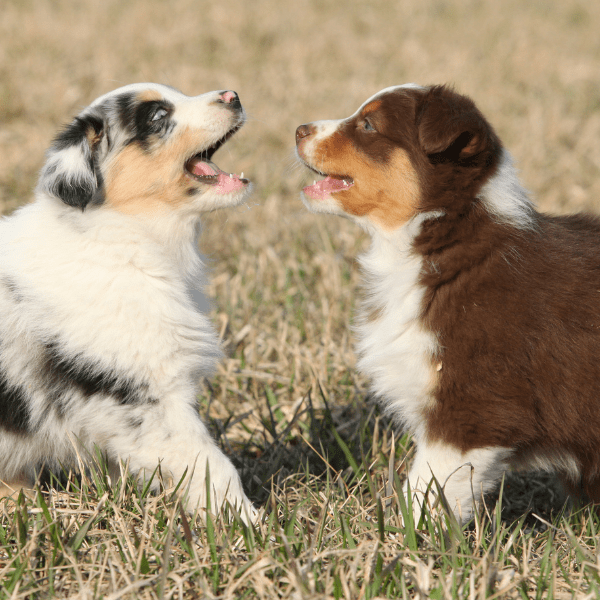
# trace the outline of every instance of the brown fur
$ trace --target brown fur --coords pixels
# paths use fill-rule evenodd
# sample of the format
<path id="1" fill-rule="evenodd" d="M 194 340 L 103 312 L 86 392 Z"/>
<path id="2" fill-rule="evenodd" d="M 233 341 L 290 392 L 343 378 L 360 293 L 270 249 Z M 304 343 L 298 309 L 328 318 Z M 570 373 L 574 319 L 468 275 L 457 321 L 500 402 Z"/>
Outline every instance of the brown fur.
<path id="1" fill-rule="evenodd" d="M 156 90 L 148 89 L 149 90 L 144 90 L 138 93 L 137 97 L 139 102 L 157 101 L 162 99 L 161 93 Z"/>
<path id="2" fill-rule="evenodd" d="M 351 177 L 355 184 L 346 190 L 336 192 L 336 196 L 346 213 L 360 217 L 367 216 L 382 227 L 391 230 L 398 228 L 409 220 L 415 213 L 420 203 L 420 189 L 419 176 L 412 163 L 410 155 L 404 148 L 395 146 L 383 135 L 372 145 L 365 146 L 364 141 L 372 136 L 361 131 L 360 125 L 368 115 L 381 131 L 387 133 L 387 128 L 393 128 L 394 123 L 389 123 L 379 114 L 378 109 L 383 106 L 381 101 L 370 102 L 356 117 L 349 120 L 335 133 L 321 142 L 315 150 L 313 158 L 314 164 L 320 171 L 342 177 Z M 380 177 L 379 173 L 383 166 L 386 170 L 386 177 Z"/>
<path id="3" fill-rule="evenodd" d="M 441 85 L 428 88 L 403 88 L 384 93 L 340 125 L 334 135 L 319 142 L 317 169 L 355 177 L 354 187 L 333 194 L 341 208 L 350 215 L 366 216 L 383 230 L 397 229 L 415 214 L 437 212 L 439 216 L 425 220 L 413 243 L 413 251 L 423 259 L 420 283 L 425 289 L 421 315 L 422 326 L 437 338 L 439 350 L 431 360 L 436 373 L 433 400 L 424 419 L 428 442 L 443 442 L 463 452 L 486 447 L 511 448 L 513 464 L 525 464 L 535 456 L 555 465 L 573 490 L 583 490 L 594 502 L 600 502 L 600 219 L 589 215 L 555 217 L 531 210 L 527 226 L 497 217 L 480 197 L 482 186 L 497 174 L 503 149 L 495 132 L 471 100 Z M 582 476 L 573 481 L 573 470 L 563 466 L 570 459 Z M 360 128 L 366 116 L 377 132 Z M 298 144 L 306 143 L 303 129 Z"/>
<path id="4" fill-rule="evenodd" d="M 415 245 L 416 249 L 436 263 L 437 271 L 422 274 L 428 291 L 423 316 L 424 325 L 436 333 L 443 351 L 440 357 L 444 366 L 439 376 L 435 408 L 428 417 L 428 436 L 454 444 L 463 451 L 486 446 L 513 447 L 518 454 L 536 453 L 551 454 L 557 447 L 574 457 L 582 474 L 582 486 L 593 500 L 600 501 L 597 491 L 600 471 L 600 364 L 600 222 L 592 217 L 553 217 L 537 214 L 535 229 L 522 232 L 494 223 L 477 204 L 456 224 L 451 236 L 443 223 L 426 224 Z"/>
<path id="5" fill-rule="evenodd" d="M 175 139 L 169 138 L 166 142 L 156 143 L 147 150 L 136 144 L 131 144 L 118 154 L 106 170 L 105 179 L 107 203 L 117 210 L 129 214 L 140 214 L 158 211 L 168 208 L 176 208 L 190 201 L 189 191 L 200 185 L 184 173 L 184 161 L 189 158 L 190 150 L 199 146 L 203 141 L 198 139 L 198 132 L 186 129 Z"/>
<path id="6" fill-rule="evenodd" d="M 339 192 L 339 199 L 345 211 L 349 214 L 360 216 L 368 215 L 371 219 L 387 229 L 395 229 L 408 221 L 413 215 L 419 200 L 419 186 L 416 174 L 405 151 L 399 149 L 392 157 L 390 163 L 390 171 L 392 176 L 382 181 L 372 177 L 373 165 L 358 161 L 356 167 L 351 169 L 356 182 L 353 186 L 346 190 Z"/>

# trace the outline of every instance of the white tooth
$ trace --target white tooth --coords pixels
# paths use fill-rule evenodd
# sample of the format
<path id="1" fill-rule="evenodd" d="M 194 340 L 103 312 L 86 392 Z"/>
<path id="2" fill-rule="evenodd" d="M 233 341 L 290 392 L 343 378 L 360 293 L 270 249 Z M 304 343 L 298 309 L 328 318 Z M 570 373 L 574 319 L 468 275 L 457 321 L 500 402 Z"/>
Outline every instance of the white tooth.
<path id="1" fill-rule="evenodd" d="M 243 179 L 244 177 L 244 173 L 242 172 L 240 176 L 240 179 Z"/>
<path id="2" fill-rule="evenodd" d="M 313 185 L 316 185 L 316 180 L 313 180 Z"/>
<path id="3" fill-rule="evenodd" d="M 231 178 L 233 177 L 231 172 L 229 175 L 230 179 Z"/>

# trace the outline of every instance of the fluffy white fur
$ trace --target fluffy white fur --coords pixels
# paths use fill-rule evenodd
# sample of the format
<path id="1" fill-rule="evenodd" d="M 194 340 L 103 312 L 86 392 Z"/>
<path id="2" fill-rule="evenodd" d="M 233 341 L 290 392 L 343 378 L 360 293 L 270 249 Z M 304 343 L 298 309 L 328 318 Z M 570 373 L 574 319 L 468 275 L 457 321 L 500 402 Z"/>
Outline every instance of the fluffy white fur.
<path id="1" fill-rule="evenodd" d="M 430 401 L 430 387 L 433 382 L 431 375 L 431 361 L 436 352 L 437 341 L 433 335 L 423 330 L 418 319 L 424 290 L 417 282 L 421 271 L 421 260 L 411 252 L 411 243 L 423 220 L 432 215 L 418 216 L 392 235 L 374 235 L 368 252 L 359 259 L 364 273 L 366 296 L 358 316 L 357 335 L 358 368 L 371 378 L 373 390 L 382 400 L 388 412 L 401 419 L 418 438 L 423 438 L 422 426 L 423 414 L 427 409 Z M 378 318 L 370 318 L 374 312 Z"/>
<path id="2" fill-rule="evenodd" d="M 429 488 L 430 499 L 437 495 L 437 487 L 431 483 L 434 477 L 443 489 L 451 509 L 460 520 L 467 521 L 472 517 L 475 506 L 485 493 L 491 492 L 512 458 L 508 449 L 491 447 L 462 453 L 449 445 L 428 442 L 424 424 L 424 415 L 430 405 L 430 394 L 434 379 L 431 368 L 438 344 L 437 338 L 420 327 L 419 313 L 422 305 L 423 289 L 418 282 L 423 262 L 411 251 L 414 238 L 419 232 L 424 220 L 437 217 L 440 213 L 420 214 L 395 232 L 382 231 L 361 219 L 353 219 L 372 234 L 371 248 L 359 259 L 364 271 L 366 296 L 358 317 L 357 336 L 358 368 L 370 378 L 373 392 L 381 401 L 387 413 L 401 423 L 413 434 L 418 451 L 407 478 L 412 491 L 415 520 L 419 517 L 425 493 Z M 497 173 L 483 188 L 481 197 L 490 211 L 499 219 L 524 228 L 529 227 L 531 203 L 519 182 L 509 153 L 504 150 L 502 163 Z M 566 465 L 568 472 L 577 473 L 572 457 L 546 457 L 534 456 L 520 466 L 553 469 L 557 464 Z M 378 319 L 369 318 L 373 312 L 377 313 Z M 435 368 L 444 368 L 441 362 Z"/>
<path id="3" fill-rule="evenodd" d="M 384 229 L 368 217 L 347 214 L 335 193 L 316 200 L 302 193 L 303 202 L 311 212 L 331 214 L 350 218 L 372 236 L 371 248 L 360 259 L 365 281 L 366 296 L 358 315 L 356 331 L 357 337 L 358 368 L 370 379 L 373 394 L 379 398 L 386 412 L 413 434 L 418 450 L 408 477 L 412 493 L 415 520 L 419 518 L 425 492 L 435 497 L 438 487 L 431 484 L 434 477 L 443 489 L 451 509 L 463 521 L 470 519 L 479 500 L 496 485 L 500 473 L 506 469 L 510 453 L 507 449 L 491 447 L 462 453 L 451 446 L 440 443 L 431 444 L 427 438 L 425 415 L 432 402 L 431 394 L 436 378 L 435 370 L 444 366 L 435 363 L 439 342 L 433 334 L 424 330 L 419 319 L 424 291 L 418 280 L 423 267 L 422 259 L 413 252 L 413 243 L 424 221 L 442 215 L 440 211 L 418 214 L 396 230 Z M 531 204 L 525 191 L 520 185 L 510 154 L 504 150 L 502 160 L 497 172 L 483 187 L 480 197 L 490 213 L 496 218 L 520 228 L 531 226 Z M 319 143 L 336 132 L 348 119 L 313 122 L 311 136 L 305 140 L 299 160 L 315 171 L 325 173 L 324 156 L 318 147 Z M 413 84 L 385 89 L 368 99 L 357 112 L 381 95 L 398 88 L 420 88 Z M 534 457 L 539 464 L 548 457 Z M 569 457 L 560 457 L 570 467 Z"/>
<path id="4" fill-rule="evenodd" d="M 254 510 L 229 459 L 218 448 L 197 413 L 196 387 L 200 378 L 211 376 L 221 355 L 218 339 L 207 317 L 199 312 L 192 299 L 191 286 L 202 286 L 202 265 L 197 252 L 197 228 L 202 211 L 238 203 L 248 194 L 245 180 L 234 179 L 236 190 L 223 192 L 209 181 L 195 180 L 184 173 L 184 160 L 221 142 L 245 117 L 222 101 L 222 91 L 191 98 L 152 83 L 121 88 L 97 100 L 79 119 L 91 113 L 103 123 L 100 132 L 78 125 L 68 138 L 57 138 L 44 167 L 35 201 L 0 222 L 0 478 L 7 485 L 31 484 L 41 466 L 76 466 L 76 453 L 82 447 L 89 452 L 96 444 L 115 465 L 117 461 L 128 461 L 130 470 L 142 478 L 154 472 L 160 462 L 162 474 L 179 481 L 187 470 L 188 509 L 207 507 L 205 468 L 210 469 L 212 511 L 218 510 L 226 500 L 237 507 L 247 521 Z M 132 116 L 145 100 L 147 92 L 169 104 L 169 123 L 157 135 L 150 135 L 140 157 L 172 162 L 174 182 L 185 191 L 176 201 L 161 202 L 166 192 L 149 197 L 139 170 L 127 189 L 140 189 L 139 207 L 136 198 L 120 198 L 121 205 L 110 198 L 110 185 L 100 183 L 116 180 L 116 170 L 130 164 L 118 161 L 136 143 L 131 136 L 141 135 L 135 124 L 125 122 L 118 99 L 128 98 L 128 110 Z M 92 190 L 91 199 L 78 205 L 78 196 L 60 197 L 62 188 L 56 178 L 66 177 L 72 191 L 87 182 Z M 181 151 L 182 132 L 197 144 L 174 157 L 171 148 Z M 78 143 L 75 129 L 87 132 Z"/>
<path id="5" fill-rule="evenodd" d="M 393 234 L 382 234 L 369 227 L 373 237 L 370 249 L 359 260 L 364 272 L 367 295 L 358 315 L 357 336 L 358 368 L 370 378 L 373 393 L 379 398 L 386 412 L 414 435 L 417 451 L 404 486 L 405 494 L 410 484 L 415 524 L 419 520 L 423 503 L 427 501 L 431 504 L 439 491 L 433 477 L 443 490 L 450 508 L 461 521 L 469 520 L 479 499 L 494 488 L 501 473 L 507 468 L 510 450 L 492 447 L 461 453 L 448 444 L 428 442 L 424 415 L 431 405 L 431 388 L 435 381 L 431 366 L 436 354 L 438 343 L 434 335 L 423 330 L 419 318 L 422 303 L 423 289 L 418 282 L 423 263 L 411 251 L 412 239 L 419 233 L 422 221 L 429 218 L 436 218 L 437 213 L 418 215 Z M 374 312 L 378 318 L 370 318 Z M 436 368 L 444 368 L 440 362 Z"/>
<path id="6" fill-rule="evenodd" d="M 437 496 L 438 486 L 442 489 L 450 509 L 460 521 L 465 522 L 472 518 L 475 506 L 483 496 L 495 488 L 499 478 L 509 465 L 510 449 L 496 447 L 482 448 L 462 453 L 449 445 L 441 443 L 429 443 L 424 441 L 418 444 L 416 455 L 404 486 L 405 494 L 410 483 L 413 502 L 413 509 L 415 524 L 419 520 L 422 506 L 426 502 L 430 503 Z M 437 483 L 432 482 L 434 477 Z"/>
<path id="7" fill-rule="evenodd" d="M 431 365 L 436 353 L 438 343 L 434 335 L 423 330 L 418 319 L 422 304 L 423 288 L 417 283 L 423 262 L 411 252 L 412 241 L 419 232 L 423 220 L 438 216 L 434 213 L 417 216 L 395 233 L 382 235 L 374 231 L 370 250 L 359 260 L 365 275 L 365 288 L 368 294 L 360 310 L 357 329 L 358 368 L 370 378 L 373 392 L 381 401 L 387 413 L 407 428 L 414 435 L 417 451 L 404 488 L 405 494 L 410 484 L 415 522 L 419 519 L 422 506 L 428 492 L 430 503 L 437 494 L 437 486 L 431 482 L 434 477 L 443 489 L 451 509 L 462 521 L 471 518 L 474 506 L 473 498 L 478 498 L 496 484 L 498 474 L 506 468 L 504 448 L 488 448 L 463 454 L 450 446 L 439 443 L 429 444 L 425 428 L 425 414 L 431 404 L 431 387 L 434 382 Z M 370 318 L 375 311 L 377 318 Z"/>
<path id="8" fill-rule="evenodd" d="M 512 157 L 507 150 L 503 148 L 501 163 L 496 174 L 485 183 L 481 190 L 480 195 L 488 211 L 501 222 L 505 222 L 521 229 L 526 229 L 532 226 L 533 205 L 526 191 L 519 180 L 517 170 L 514 165 Z"/>

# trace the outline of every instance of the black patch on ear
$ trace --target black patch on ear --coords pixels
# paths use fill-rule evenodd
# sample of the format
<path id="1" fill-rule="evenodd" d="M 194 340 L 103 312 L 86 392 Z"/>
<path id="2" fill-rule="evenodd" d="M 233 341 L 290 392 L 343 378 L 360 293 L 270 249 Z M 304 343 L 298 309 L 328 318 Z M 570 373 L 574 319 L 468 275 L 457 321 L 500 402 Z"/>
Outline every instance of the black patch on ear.
<path id="1" fill-rule="evenodd" d="M 3 374 L 0 372 L 0 427 L 13 433 L 22 434 L 32 433 L 32 429 L 30 419 L 30 414 L 27 395 L 23 389 L 19 386 L 12 386 Z"/>
<path id="2" fill-rule="evenodd" d="M 98 197 L 96 193 L 98 187 L 89 181 L 71 179 L 64 177 L 58 177 L 54 189 L 54 193 L 67 205 L 84 210 L 87 205 L 91 203 L 95 196 Z"/>
<path id="3" fill-rule="evenodd" d="M 40 178 L 40 189 L 58 198 L 68 205 L 83 210 L 91 203 L 98 204 L 104 200 L 103 179 L 99 166 L 97 149 L 105 133 L 105 122 L 99 114 L 90 113 L 76 118 L 57 135 L 49 151 L 47 163 L 42 170 Z"/>
<path id="4" fill-rule="evenodd" d="M 76 117 L 73 122 L 64 128 L 55 138 L 52 146 L 55 150 L 60 151 L 79 144 L 85 139 L 97 139 L 102 135 L 104 127 L 102 119 L 95 115 L 91 114 L 83 117 Z"/>

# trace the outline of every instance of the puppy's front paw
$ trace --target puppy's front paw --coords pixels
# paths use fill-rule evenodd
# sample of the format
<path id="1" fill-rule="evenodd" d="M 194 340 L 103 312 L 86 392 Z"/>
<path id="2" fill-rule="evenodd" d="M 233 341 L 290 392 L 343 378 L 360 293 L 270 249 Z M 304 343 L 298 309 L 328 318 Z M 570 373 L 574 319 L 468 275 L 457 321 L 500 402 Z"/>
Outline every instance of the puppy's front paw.
<path id="1" fill-rule="evenodd" d="M 201 514 L 205 509 L 213 514 L 220 514 L 227 503 L 236 511 L 247 525 L 258 522 L 259 513 L 245 494 L 239 474 L 228 458 L 215 447 L 208 457 L 199 456 L 189 489 L 187 504 L 189 511 L 199 507 Z M 207 501 L 207 492 L 210 488 L 210 502 Z M 200 464 L 200 460 L 204 460 L 204 465 Z"/>

